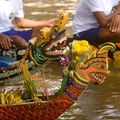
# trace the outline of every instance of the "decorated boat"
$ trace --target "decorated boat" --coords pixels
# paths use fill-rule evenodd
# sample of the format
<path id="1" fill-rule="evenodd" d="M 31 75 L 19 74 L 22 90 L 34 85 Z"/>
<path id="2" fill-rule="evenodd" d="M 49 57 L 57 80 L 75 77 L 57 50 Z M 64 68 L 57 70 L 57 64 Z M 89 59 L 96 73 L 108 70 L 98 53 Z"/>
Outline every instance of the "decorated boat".
<path id="1" fill-rule="evenodd" d="M 58 91 L 51 95 L 47 96 L 47 97 L 43 95 L 39 96 L 36 96 L 36 94 L 35 90 L 30 91 L 29 94 L 30 95 L 29 99 L 24 98 L 23 96 L 28 89 L 34 88 L 32 83 L 31 82 L 30 76 L 28 72 L 26 67 L 22 66 L 23 70 L 23 74 L 25 75 L 25 83 L 27 83 L 25 88 L 23 92 L 9 91 L 5 91 L 1 92 L 0 96 L 1 100 L 0 111 L 0 119 L 3 120 L 9 120 L 7 119 L 15 120 L 15 119 L 19 120 L 23 119 L 28 120 L 26 119 L 33 120 L 37 120 L 35 119 L 42 120 L 54 120 L 56 119 L 70 107 L 83 93 L 87 87 L 90 81 L 100 84 L 103 83 L 109 73 L 108 66 L 108 52 L 110 49 L 114 50 L 115 48 L 114 44 L 110 43 L 107 43 L 103 45 L 98 49 L 100 50 L 93 50 L 91 46 L 86 42 L 88 41 L 75 41 L 69 45 L 69 48 L 65 49 L 65 55 L 61 57 L 61 64 L 63 68 L 63 78 L 60 89 Z M 35 60 L 38 61 L 38 57 L 37 59 L 33 59 Z M 29 101 L 30 98 L 33 101 Z M 24 60 L 21 62 L 24 63 Z"/>
<path id="2" fill-rule="evenodd" d="M 91 81 L 101 85 L 107 77 L 109 73 L 108 54 L 108 50 L 115 50 L 115 45 L 112 43 L 106 43 L 100 46 L 99 49 L 94 49 L 94 47 L 90 45 L 87 41 L 83 40 L 84 41 L 79 41 L 75 40 L 66 47 L 66 41 L 67 39 L 65 33 L 65 25 L 67 22 L 67 14 L 61 14 L 60 18 L 54 27 L 50 28 L 43 28 L 40 32 L 40 36 L 30 41 L 28 48 L 25 50 L 21 50 L 17 55 L 20 59 L 13 61 L 9 62 L 9 63 L 1 61 L 1 70 L 6 76 L 10 76 L 12 74 L 5 74 L 8 71 L 14 70 L 13 74 L 18 73 L 14 69 L 20 69 L 19 72 L 23 72 L 24 80 L 22 89 L 14 89 L 10 90 L 6 89 L 3 89 L 0 94 L 0 120 L 22 120 L 20 119 L 27 120 L 55 120 L 63 113 L 72 105 L 76 102 L 78 98 L 82 95 L 87 88 L 88 85 Z M 29 71 L 30 62 L 34 65 L 42 67 L 44 64 L 45 66 L 50 62 L 48 61 L 59 59 L 63 72 L 61 85 L 59 90 L 53 94 L 44 94 L 38 95 L 37 92 L 36 87 L 32 78 Z M 6 52 L 2 51 L 2 55 L 9 55 L 10 52 Z M 12 58 L 16 58 L 16 55 L 13 55 Z M 20 51 L 16 49 L 17 53 Z"/>

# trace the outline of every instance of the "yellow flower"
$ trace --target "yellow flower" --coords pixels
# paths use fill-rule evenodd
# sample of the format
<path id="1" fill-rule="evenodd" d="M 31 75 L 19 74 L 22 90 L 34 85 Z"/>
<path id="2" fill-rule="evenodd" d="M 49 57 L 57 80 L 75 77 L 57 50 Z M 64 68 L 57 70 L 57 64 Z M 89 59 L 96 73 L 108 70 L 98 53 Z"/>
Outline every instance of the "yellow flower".
<path id="1" fill-rule="evenodd" d="M 78 55 L 82 55 L 81 54 L 88 51 L 90 47 L 88 42 L 85 40 L 77 41 L 79 40 L 74 40 L 72 43 L 72 53 L 74 53 Z"/>

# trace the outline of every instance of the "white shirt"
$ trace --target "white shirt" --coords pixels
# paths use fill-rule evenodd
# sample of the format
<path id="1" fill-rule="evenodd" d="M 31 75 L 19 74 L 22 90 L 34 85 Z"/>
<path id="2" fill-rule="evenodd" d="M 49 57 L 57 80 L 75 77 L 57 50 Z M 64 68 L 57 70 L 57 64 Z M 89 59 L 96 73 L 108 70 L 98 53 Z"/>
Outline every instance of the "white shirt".
<path id="1" fill-rule="evenodd" d="M 74 34 L 84 31 L 85 31 L 92 28 L 98 28 L 99 25 L 93 14 L 93 12 L 99 11 L 103 11 L 104 12 L 106 16 L 110 14 L 114 6 L 118 4 L 119 0 L 80 0 L 80 2 L 76 10 L 76 14 L 73 21 L 73 26 Z"/>
<path id="2" fill-rule="evenodd" d="M 24 17 L 23 8 L 22 0 L 0 0 L 0 33 L 3 32 L 10 30 L 12 26 L 12 21 L 15 17 L 19 18 L 23 18 Z"/>

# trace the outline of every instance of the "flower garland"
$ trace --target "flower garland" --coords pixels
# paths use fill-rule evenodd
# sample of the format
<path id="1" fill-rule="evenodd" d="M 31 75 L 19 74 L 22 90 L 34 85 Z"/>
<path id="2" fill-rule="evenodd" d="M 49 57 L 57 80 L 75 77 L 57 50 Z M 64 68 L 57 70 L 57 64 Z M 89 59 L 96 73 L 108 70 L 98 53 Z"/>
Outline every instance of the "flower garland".
<path id="1" fill-rule="evenodd" d="M 59 58 L 61 58 L 60 61 L 63 68 L 63 73 L 64 77 L 63 77 L 64 79 L 61 86 L 61 94 L 64 92 L 65 86 L 67 83 L 68 77 L 70 80 L 70 77 L 73 78 L 74 72 L 75 67 L 77 62 L 80 61 L 82 56 L 90 50 L 90 46 L 88 42 L 85 40 L 77 41 L 79 40 L 75 40 L 71 43 L 70 43 L 68 47 L 66 47 L 65 51 L 64 49 L 64 53 L 65 55 L 61 57 Z"/>
<path id="2" fill-rule="evenodd" d="M 79 40 L 74 40 L 71 45 L 71 49 L 72 59 L 74 59 L 76 62 L 80 60 L 80 58 L 84 53 L 89 51 L 90 47 L 89 43 L 87 43 L 89 42 L 85 40 L 77 41 Z"/>
<path id="3" fill-rule="evenodd" d="M 90 50 L 90 46 L 88 42 L 89 41 L 84 40 L 78 41 L 79 40 L 74 40 L 71 44 L 70 42 L 68 47 L 66 47 L 66 50 L 65 48 L 64 53 L 65 55 L 59 58 L 62 58 L 60 59 L 61 65 L 65 68 L 67 66 L 71 66 L 71 64 L 74 64 L 75 66 L 76 62 L 78 62 L 80 60 L 82 55 L 86 53 Z"/>

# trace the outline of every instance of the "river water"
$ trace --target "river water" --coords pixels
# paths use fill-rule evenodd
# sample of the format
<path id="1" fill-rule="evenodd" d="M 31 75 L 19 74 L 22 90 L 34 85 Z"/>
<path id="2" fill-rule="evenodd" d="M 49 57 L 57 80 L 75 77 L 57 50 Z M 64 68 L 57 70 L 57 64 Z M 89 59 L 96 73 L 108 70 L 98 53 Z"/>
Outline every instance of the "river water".
<path id="1" fill-rule="evenodd" d="M 92 83 L 88 86 L 88 88 L 79 100 L 69 109 L 58 118 L 58 120 L 120 120 L 120 73 L 120 69 L 117 69 L 112 66 L 111 65 L 110 70 L 111 72 L 109 77 L 104 83 L 100 85 L 96 85 Z M 24 0 L 24 4 L 25 16 L 28 18 L 36 20 L 40 20 L 52 18 L 57 16 L 59 12 L 66 11 L 69 13 L 69 21 L 67 25 L 67 36 L 71 36 L 72 34 L 71 22 L 73 18 L 77 4 L 77 0 Z M 50 64 L 47 69 L 43 69 L 45 70 L 45 81 L 48 82 L 49 80 L 50 85 L 47 87 L 51 87 L 53 85 L 52 89 L 58 89 L 59 84 L 60 84 L 62 72 L 60 70 L 60 66 L 59 64 L 56 60 L 55 62 Z M 35 79 L 39 79 L 40 73 L 37 72 L 35 77 Z M 55 82 L 58 81 L 60 82 Z"/>

